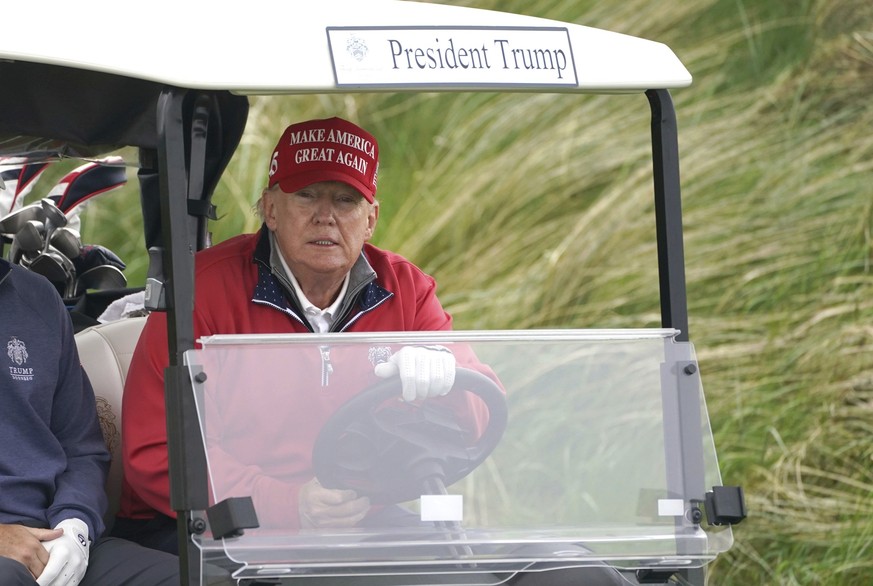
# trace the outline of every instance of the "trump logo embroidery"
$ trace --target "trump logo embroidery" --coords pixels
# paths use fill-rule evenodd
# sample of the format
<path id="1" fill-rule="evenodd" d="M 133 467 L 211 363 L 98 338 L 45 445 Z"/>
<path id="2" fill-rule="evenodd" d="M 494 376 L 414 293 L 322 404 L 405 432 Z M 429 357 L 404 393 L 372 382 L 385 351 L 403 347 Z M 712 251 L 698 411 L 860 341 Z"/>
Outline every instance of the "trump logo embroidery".
<path id="1" fill-rule="evenodd" d="M 26 345 L 14 336 L 7 342 L 7 356 L 16 365 L 9 367 L 10 376 L 13 380 L 28 381 L 33 380 L 33 368 L 21 366 L 26 363 L 28 356 Z"/>

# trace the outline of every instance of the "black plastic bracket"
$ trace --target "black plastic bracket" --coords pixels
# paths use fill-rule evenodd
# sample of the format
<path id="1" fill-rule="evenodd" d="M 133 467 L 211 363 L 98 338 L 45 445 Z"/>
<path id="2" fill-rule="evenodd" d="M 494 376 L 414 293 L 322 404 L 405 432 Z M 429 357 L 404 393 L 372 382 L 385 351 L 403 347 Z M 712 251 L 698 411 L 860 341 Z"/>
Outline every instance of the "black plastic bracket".
<path id="1" fill-rule="evenodd" d="M 259 528 L 259 523 L 251 497 L 231 497 L 211 506 L 206 512 L 212 530 L 213 538 L 218 539 L 242 536 L 246 528 Z"/>
<path id="2" fill-rule="evenodd" d="M 216 206 L 210 202 L 202 200 L 188 200 L 187 205 L 189 215 L 207 218 L 211 220 L 216 220 L 218 219 Z"/>
<path id="3" fill-rule="evenodd" d="M 163 247 L 153 246 L 148 249 L 149 263 L 149 268 L 146 281 L 144 306 L 151 311 L 166 311 L 167 307 L 163 268 Z"/>
<path id="4" fill-rule="evenodd" d="M 641 584 L 667 584 L 676 571 L 668 569 L 664 570 L 658 569 L 640 569 L 636 571 L 636 579 Z"/>
<path id="5" fill-rule="evenodd" d="M 710 525 L 733 525 L 739 523 L 747 517 L 743 488 L 739 486 L 715 486 L 711 492 L 707 492 L 705 496 L 705 505 L 707 520 Z"/>

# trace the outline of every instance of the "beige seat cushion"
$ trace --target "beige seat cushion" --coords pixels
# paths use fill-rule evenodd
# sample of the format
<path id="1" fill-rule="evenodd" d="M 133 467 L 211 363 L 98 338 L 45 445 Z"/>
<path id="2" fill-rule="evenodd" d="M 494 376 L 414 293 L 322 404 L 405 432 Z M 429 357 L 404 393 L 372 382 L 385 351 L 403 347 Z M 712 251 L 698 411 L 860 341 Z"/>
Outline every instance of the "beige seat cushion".
<path id="1" fill-rule="evenodd" d="M 105 516 L 107 528 L 111 528 L 119 503 L 123 473 L 121 457 L 121 412 L 123 388 L 131 358 L 141 331 L 145 323 L 146 317 L 132 317 L 94 326 L 81 331 L 75 336 L 81 362 L 91 382 L 96 396 L 98 415 L 106 444 L 112 455 L 111 465 L 106 488 L 109 501 L 109 507 Z"/>

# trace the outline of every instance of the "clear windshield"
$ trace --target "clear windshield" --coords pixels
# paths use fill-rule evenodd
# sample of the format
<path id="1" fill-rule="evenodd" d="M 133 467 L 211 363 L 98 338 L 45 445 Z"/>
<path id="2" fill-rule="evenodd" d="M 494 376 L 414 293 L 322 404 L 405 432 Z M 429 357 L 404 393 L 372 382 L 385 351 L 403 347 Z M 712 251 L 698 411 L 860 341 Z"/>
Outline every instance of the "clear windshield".
<path id="1" fill-rule="evenodd" d="M 674 341 L 674 330 L 559 330 L 551 331 L 405 333 L 262 336 L 213 336 L 186 354 L 200 417 L 214 503 L 232 497 L 251 496 L 260 526 L 234 538 L 213 539 L 209 532 L 195 539 L 208 558 L 232 562 L 237 577 L 366 574 L 374 575 L 442 573 L 500 581 L 507 573 L 527 569 L 603 564 L 623 568 L 694 567 L 707 563 L 733 543 L 729 527 L 694 522 L 694 511 L 708 490 L 721 483 L 692 345 Z M 376 377 L 373 367 L 405 345 L 443 346 L 453 352 L 459 368 L 453 390 L 444 397 L 413 403 L 402 402 L 399 379 Z M 298 509 L 300 494 L 316 475 L 322 487 L 352 490 L 371 499 L 368 515 L 352 526 L 314 527 Z"/>

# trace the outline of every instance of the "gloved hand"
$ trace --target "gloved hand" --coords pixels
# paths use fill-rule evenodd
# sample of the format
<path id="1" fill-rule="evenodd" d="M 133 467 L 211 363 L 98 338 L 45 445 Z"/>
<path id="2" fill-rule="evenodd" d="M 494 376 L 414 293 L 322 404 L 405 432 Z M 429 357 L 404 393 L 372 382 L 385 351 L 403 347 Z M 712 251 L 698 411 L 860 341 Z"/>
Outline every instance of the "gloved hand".
<path id="1" fill-rule="evenodd" d="M 49 553 L 49 560 L 44 570 L 37 579 L 38 586 L 75 586 L 80 582 L 86 571 L 89 559 L 89 531 L 85 522 L 79 519 L 73 518 L 62 521 L 54 528 L 63 530 L 63 535 L 55 539 L 44 542 L 44 546 Z"/>
<path id="2" fill-rule="evenodd" d="M 456 363 L 454 356 L 447 348 L 440 346 L 406 346 L 391 356 L 388 361 L 376 365 L 375 374 L 382 378 L 389 378 L 399 374 L 402 387 L 402 399 L 407 401 L 445 395 L 450 391 L 454 383 Z"/>

